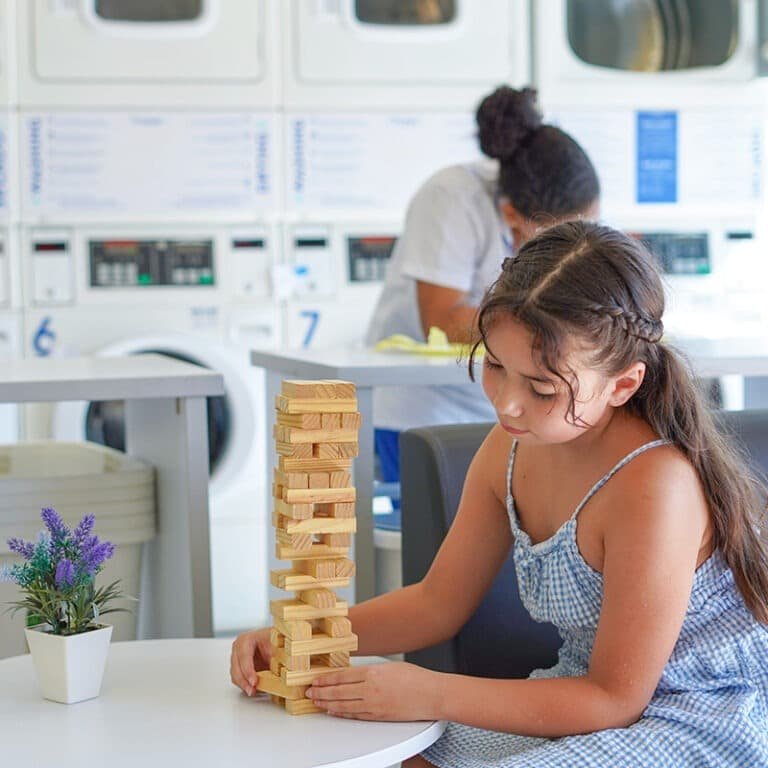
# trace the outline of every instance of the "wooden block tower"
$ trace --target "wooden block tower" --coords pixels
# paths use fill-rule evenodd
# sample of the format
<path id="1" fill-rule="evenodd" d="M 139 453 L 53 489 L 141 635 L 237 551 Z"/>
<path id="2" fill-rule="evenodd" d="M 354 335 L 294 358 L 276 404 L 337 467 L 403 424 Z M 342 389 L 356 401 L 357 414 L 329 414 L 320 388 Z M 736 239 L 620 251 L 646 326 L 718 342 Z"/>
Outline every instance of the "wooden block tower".
<path id="1" fill-rule="evenodd" d="M 270 606 L 273 619 L 271 638 L 273 654 L 269 672 L 259 672 L 258 689 L 272 695 L 273 701 L 283 703 L 290 714 L 303 714 L 321 711 L 303 694 L 316 677 L 349 665 L 350 651 L 357 650 L 357 636 L 352 633 L 347 603 L 338 599 L 333 589 L 348 586 L 355 570 L 354 562 L 347 556 L 355 526 L 355 489 L 351 484 L 351 462 L 358 452 L 358 432 L 360 421 L 354 384 L 336 380 L 300 381 L 285 380 L 276 401 L 277 415 L 274 434 L 278 463 L 274 476 L 273 489 L 277 558 L 292 561 L 292 568 L 271 571 L 271 581 L 274 586 L 296 593 L 293 598 L 272 601 Z"/>

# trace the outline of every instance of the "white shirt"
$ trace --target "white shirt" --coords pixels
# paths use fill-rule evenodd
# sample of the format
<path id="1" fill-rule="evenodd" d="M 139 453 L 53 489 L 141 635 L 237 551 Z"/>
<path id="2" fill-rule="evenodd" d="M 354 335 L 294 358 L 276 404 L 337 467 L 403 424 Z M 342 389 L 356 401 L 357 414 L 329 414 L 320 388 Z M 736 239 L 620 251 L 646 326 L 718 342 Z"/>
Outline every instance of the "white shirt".
<path id="1" fill-rule="evenodd" d="M 388 268 L 386 281 L 366 336 L 366 342 L 371 345 L 395 333 L 402 333 L 418 340 L 424 340 L 418 307 L 416 281 L 427 282 L 466 293 L 469 305 L 479 305 L 485 291 L 498 276 L 503 259 L 512 253 L 512 237 L 499 211 L 497 195 L 498 164 L 494 161 L 483 161 L 478 163 L 452 166 L 440 170 L 423 184 L 409 204 L 403 233 L 396 243 Z M 398 430 L 432 424 L 489 421 L 495 420 L 494 411 L 484 396 L 479 381 L 465 386 L 408 388 L 404 387 L 377 388 L 374 392 L 374 420 L 377 427 Z"/>

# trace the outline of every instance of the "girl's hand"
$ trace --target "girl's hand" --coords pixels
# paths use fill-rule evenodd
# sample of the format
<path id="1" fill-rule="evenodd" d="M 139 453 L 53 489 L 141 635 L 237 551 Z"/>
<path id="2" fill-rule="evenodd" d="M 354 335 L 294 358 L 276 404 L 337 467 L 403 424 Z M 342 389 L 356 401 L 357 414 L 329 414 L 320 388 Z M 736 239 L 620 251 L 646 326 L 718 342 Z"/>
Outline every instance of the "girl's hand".
<path id="1" fill-rule="evenodd" d="M 233 642 L 230 663 L 230 673 L 232 683 L 243 690 L 249 696 L 254 695 L 258 681 L 258 672 L 268 668 L 272 653 L 270 642 L 270 628 L 259 629 L 240 634 Z"/>
<path id="2" fill-rule="evenodd" d="M 440 719 L 441 702 L 440 687 L 441 674 L 409 663 L 396 662 L 354 667 L 319 676 L 307 690 L 306 695 L 317 706 L 333 715 L 356 719 L 370 720 L 403 721 Z"/>

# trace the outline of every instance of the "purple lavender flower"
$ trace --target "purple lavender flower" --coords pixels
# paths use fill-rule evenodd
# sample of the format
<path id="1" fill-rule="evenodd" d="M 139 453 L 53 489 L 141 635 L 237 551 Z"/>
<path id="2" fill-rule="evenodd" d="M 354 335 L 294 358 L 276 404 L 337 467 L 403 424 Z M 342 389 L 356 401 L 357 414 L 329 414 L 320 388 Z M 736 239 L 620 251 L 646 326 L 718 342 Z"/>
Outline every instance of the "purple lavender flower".
<path id="1" fill-rule="evenodd" d="M 81 550 L 81 557 L 82 567 L 89 576 L 93 576 L 106 560 L 112 557 L 116 547 L 110 542 L 100 542 L 97 536 L 93 536 L 88 538 L 86 545 Z"/>
<path id="2" fill-rule="evenodd" d="M 50 533 L 52 541 L 54 542 L 66 539 L 69 535 L 70 531 L 64 523 L 62 519 L 54 509 L 50 508 L 44 508 L 41 513 L 41 516 Z"/>
<path id="3" fill-rule="evenodd" d="M 86 542 L 92 531 L 95 523 L 95 516 L 92 514 L 87 514 L 82 519 L 75 529 L 73 536 L 73 543 L 80 552 L 82 549 L 82 545 Z"/>
<path id="4" fill-rule="evenodd" d="M 7 541 L 10 551 L 18 554 L 28 560 L 33 557 L 35 550 L 35 545 L 18 538 L 9 538 Z"/>
<path id="5" fill-rule="evenodd" d="M 73 586 L 75 579 L 75 568 L 73 563 L 69 559 L 64 558 L 57 564 L 55 576 L 55 582 L 57 589 L 61 590 Z"/>

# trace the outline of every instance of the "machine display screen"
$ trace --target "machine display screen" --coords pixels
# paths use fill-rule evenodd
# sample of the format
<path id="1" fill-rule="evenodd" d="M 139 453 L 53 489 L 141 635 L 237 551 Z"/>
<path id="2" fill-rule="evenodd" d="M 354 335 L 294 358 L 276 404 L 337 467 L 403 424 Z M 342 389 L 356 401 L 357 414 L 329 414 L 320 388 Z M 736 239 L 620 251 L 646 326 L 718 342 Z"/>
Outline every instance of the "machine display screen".
<path id="1" fill-rule="evenodd" d="M 385 280 L 387 266 L 396 240 L 394 236 L 370 236 L 366 237 L 347 237 L 348 251 L 349 275 L 350 282 L 376 282 Z"/>
<path id="2" fill-rule="evenodd" d="M 707 232 L 690 232 L 686 233 L 672 232 L 642 232 L 630 234 L 643 242 L 646 247 L 654 254 L 664 272 L 675 275 L 707 275 L 711 273 L 711 263 L 709 237 Z"/>
<path id="3" fill-rule="evenodd" d="M 89 240 L 90 272 L 90 286 L 97 288 L 126 288 L 144 286 L 209 287 L 215 284 L 213 241 L 196 239 L 184 240 L 161 239 L 151 240 L 116 240 Z"/>

